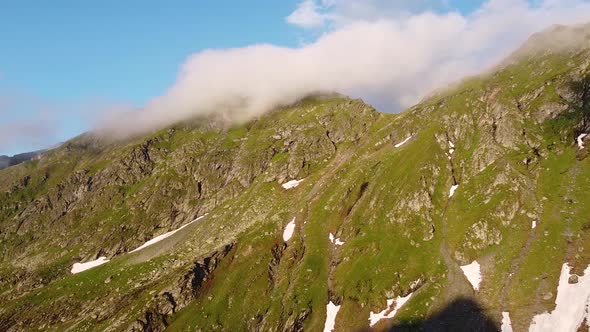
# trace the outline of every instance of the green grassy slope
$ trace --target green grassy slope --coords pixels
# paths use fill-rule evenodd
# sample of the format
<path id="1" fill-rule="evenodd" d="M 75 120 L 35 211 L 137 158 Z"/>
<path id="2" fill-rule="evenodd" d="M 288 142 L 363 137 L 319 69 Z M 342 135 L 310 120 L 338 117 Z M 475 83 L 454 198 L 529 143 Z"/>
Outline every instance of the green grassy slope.
<path id="1" fill-rule="evenodd" d="M 336 320 L 337 331 L 369 328 L 369 314 L 386 308 L 386 299 L 414 294 L 396 315 L 395 321 L 408 323 L 426 319 L 460 297 L 471 297 L 499 327 L 500 311 L 510 311 L 515 330 L 525 330 L 535 314 L 552 309 L 560 267 L 567 260 L 579 274 L 590 262 L 589 230 L 590 200 L 584 192 L 590 183 L 590 161 L 574 139 L 588 130 L 588 99 L 582 83 L 588 76 L 588 50 L 523 58 L 491 74 L 468 80 L 397 115 L 380 114 L 361 101 L 339 96 L 309 98 L 242 124 L 227 125 L 200 119 L 120 143 L 105 142 L 88 135 L 76 139 L 40 158 L 0 172 L 0 241 L 2 261 L 0 273 L 0 329 L 145 330 L 323 330 L 328 301 L 342 306 Z M 458 268 L 475 260 L 481 264 L 483 278 L 479 291 L 473 290 Z M 205 213 L 209 214 L 165 240 L 136 253 L 127 253 L 148 239 L 178 227 Z M 112 261 L 74 276 L 68 272 L 74 262 L 91 260 L 106 255 Z M 284 227 L 295 217 L 295 235 L 285 243 L 282 238 Z M 279 185 L 290 179 L 305 179 L 298 187 L 286 191 Z M 345 243 L 339 247 L 329 240 L 330 232 Z M 382 329 L 395 322 L 386 319 L 374 327 Z M 449 189 L 456 183 L 459 189 L 449 198 Z"/>

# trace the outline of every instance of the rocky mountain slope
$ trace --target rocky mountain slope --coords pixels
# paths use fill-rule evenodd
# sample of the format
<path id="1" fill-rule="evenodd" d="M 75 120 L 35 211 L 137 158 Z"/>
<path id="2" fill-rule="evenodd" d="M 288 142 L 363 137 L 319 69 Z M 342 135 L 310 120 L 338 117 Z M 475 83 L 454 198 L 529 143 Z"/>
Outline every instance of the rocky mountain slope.
<path id="1" fill-rule="evenodd" d="M 86 133 L 34 160 L 0 171 L 0 330 L 144 331 L 243 330 L 267 331 L 376 330 L 470 330 L 492 331 L 507 327 L 510 319 L 513 331 L 552 330 L 586 324 L 586 269 L 590 263 L 590 164 L 583 134 L 590 133 L 590 50 L 585 43 L 578 47 L 558 50 L 543 48 L 519 55 L 488 75 L 472 78 L 399 114 L 381 114 L 362 101 L 339 96 L 311 97 L 243 124 L 228 124 L 218 119 L 196 119 L 141 137 L 114 143 Z"/>

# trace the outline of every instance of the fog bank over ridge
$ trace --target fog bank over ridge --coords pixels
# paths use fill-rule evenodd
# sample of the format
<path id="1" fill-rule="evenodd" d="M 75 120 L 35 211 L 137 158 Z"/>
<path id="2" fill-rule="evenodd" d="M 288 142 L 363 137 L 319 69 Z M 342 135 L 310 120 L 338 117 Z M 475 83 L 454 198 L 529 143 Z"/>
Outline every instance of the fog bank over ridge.
<path id="1" fill-rule="evenodd" d="M 428 11 L 392 17 L 346 17 L 346 12 L 338 12 L 341 7 L 305 0 L 294 12 L 300 22 L 316 22 L 303 28 L 316 27 L 320 36 L 312 42 L 296 48 L 289 48 L 266 44 L 219 50 L 207 50 L 191 55 L 182 66 L 175 84 L 160 96 L 152 99 L 143 109 L 106 112 L 98 126 L 98 131 L 113 136 L 123 136 L 157 129 L 191 117 L 219 113 L 231 120 L 246 120 L 278 106 L 290 104 L 305 96 L 322 91 L 333 91 L 364 99 L 384 112 L 397 112 L 418 102 L 423 96 L 437 88 L 445 86 L 466 76 L 477 74 L 497 64 L 526 40 L 532 34 L 555 24 L 578 24 L 590 20 L 590 2 L 581 0 L 554 1 L 548 0 L 532 4 L 524 0 L 496 0 L 488 1 L 471 14 L 463 15 L 457 12 L 437 13 Z M 534 49 L 543 46 L 543 41 L 532 38 Z M 303 5 L 307 6 L 305 12 L 297 12 Z M 297 24 L 297 20 L 289 19 L 290 23 Z M 576 39 L 566 44 L 576 44 Z M 372 0 L 368 4 L 380 2 Z"/>

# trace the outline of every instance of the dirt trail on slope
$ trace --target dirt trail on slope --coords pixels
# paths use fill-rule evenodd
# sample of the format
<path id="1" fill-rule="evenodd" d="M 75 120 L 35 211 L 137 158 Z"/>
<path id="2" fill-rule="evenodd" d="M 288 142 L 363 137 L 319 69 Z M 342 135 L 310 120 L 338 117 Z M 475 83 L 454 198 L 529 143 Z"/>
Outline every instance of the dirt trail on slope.
<path id="1" fill-rule="evenodd" d="M 515 274 L 519 271 L 529 252 L 531 247 L 542 234 L 540 225 L 543 225 L 543 206 L 542 204 L 537 221 L 537 227 L 531 230 L 525 244 L 516 257 L 514 257 L 511 263 L 508 275 L 503 284 L 500 299 L 500 309 L 503 311 L 508 311 L 509 295 L 509 291 Z M 548 303 L 551 307 L 555 307 L 552 301 L 547 302 L 541 299 L 541 294 L 535 294 L 535 299 L 531 306 L 524 308 L 525 312 L 532 318 L 534 314 L 545 310 Z M 573 196 L 572 190 L 579 174 L 579 166 L 576 162 L 567 172 L 569 173 L 569 182 L 566 186 L 567 190 L 563 197 L 566 200 Z M 567 204 L 565 208 L 561 209 L 558 213 L 568 224 L 565 235 L 571 234 L 571 230 L 570 225 L 571 221 L 570 217 L 576 214 L 575 210 L 572 204 Z M 513 319 L 512 323 L 514 330 L 526 330 L 530 323 L 527 321 L 517 321 Z M 570 259 L 574 254 L 574 247 L 569 242 L 566 248 L 565 261 L 571 261 Z M 557 287 L 557 284 L 553 286 Z"/>
<path id="2" fill-rule="evenodd" d="M 507 305 L 508 301 L 508 292 L 513 279 L 514 275 L 519 271 L 522 264 L 526 258 L 531 246 L 539 237 L 540 232 L 538 227 L 531 230 L 525 244 L 517 256 L 513 258 L 507 276 L 503 283 L 500 299 L 500 304 L 502 311 L 508 311 Z M 542 222 L 541 221 L 541 217 L 539 217 L 538 223 Z M 542 215 L 542 212 L 539 214 Z"/>
<path id="3" fill-rule="evenodd" d="M 325 185 L 327 181 L 331 180 L 344 164 L 350 160 L 355 153 L 352 151 L 348 150 L 337 155 L 327 168 L 328 169 L 313 186 L 306 196 L 306 210 L 304 222 L 310 219 L 312 206 L 315 204 L 320 197 L 320 191 Z M 333 279 L 333 273 L 337 265 L 336 249 L 335 246 L 331 246 L 329 253 L 330 257 L 328 276 L 328 292 L 329 299 L 335 301 L 336 299 L 332 291 Z M 368 159 L 379 153 L 381 153 L 383 149 L 379 149 L 369 154 L 367 154 L 361 157 L 363 159 Z M 365 142 L 359 146 L 359 150 L 369 143 Z M 305 240 L 303 237 L 302 245 L 305 247 Z M 328 238 L 328 232 L 324 235 Z"/>
<path id="4" fill-rule="evenodd" d="M 325 174 L 319 180 L 308 194 L 307 199 L 307 219 L 309 219 L 312 205 L 318 200 L 320 196 L 319 193 L 322 188 L 327 180 L 332 178 L 335 174 L 352 156 L 352 152 L 348 151 L 342 155 L 338 156 L 334 162 L 334 166 Z M 329 299 L 336 303 L 335 299 L 331 299 L 334 295 L 332 290 L 333 288 L 333 273 L 337 265 L 337 260 L 335 256 L 335 249 L 332 245 L 329 252 L 330 258 L 327 283 L 328 285 L 328 295 Z M 328 237 L 327 232 L 324 236 Z"/>
<path id="5" fill-rule="evenodd" d="M 452 257 L 446 242 L 448 230 L 447 227 L 447 213 L 452 197 L 451 195 L 446 202 L 441 220 L 442 226 L 442 238 L 439 250 L 442 257 L 447 268 L 447 285 L 444 291 L 444 303 L 449 303 L 458 298 L 470 298 L 474 296 L 474 291 L 471 285 L 464 275 L 459 265 Z M 458 183 L 453 162 L 453 158 L 449 158 L 449 164 L 451 171 L 452 185 L 458 185 Z M 452 142 L 447 132 L 446 136 L 447 142 Z"/>
<path id="6" fill-rule="evenodd" d="M 445 206 L 442 218 L 442 241 L 439 250 L 442 257 L 447 268 L 447 284 L 445 288 L 443 297 L 444 299 L 444 303 L 449 303 L 458 298 L 470 298 L 474 296 L 474 291 L 471 285 L 464 275 L 459 265 L 452 257 L 450 253 L 446 242 L 447 232 L 447 211 L 451 198 L 449 198 Z"/>
<path id="7" fill-rule="evenodd" d="M 564 236 L 566 237 L 567 241 L 566 253 L 565 260 L 573 266 L 572 273 L 583 274 L 585 267 L 581 267 L 574 264 L 576 252 L 576 247 L 574 244 L 574 234 L 571 228 L 572 218 L 579 213 L 578 208 L 578 204 L 575 204 L 573 189 L 577 180 L 578 176 L 580 172 L 579 167 L 579 162 L 576 161 L 571 170 L 569 178 L 570 182 L 567 186 L 567 191 L 564 197 L 567 203 L 565 209 L 560 211 L 563 214 L 567 216 L 565 218 L 567 225 Z"/>
<path id="8" fill-rule="evenodd" d="M 320 190 L 324 185 L 327 180 L 333 177 L 335 173 L 339 170 L 341 166 L 349 160 L 352 156 L 352 151 L 347 151 L 342 153 L 335 157 L 334 161 L 331 162 L 329 166 L 327 166 L 328 170 L 325 174 L 323 174 L 319 180 L 315 184 L 307 195 L 306 198 L 308 209 L 312 202 L 318 198 L 318 194 Z"/>

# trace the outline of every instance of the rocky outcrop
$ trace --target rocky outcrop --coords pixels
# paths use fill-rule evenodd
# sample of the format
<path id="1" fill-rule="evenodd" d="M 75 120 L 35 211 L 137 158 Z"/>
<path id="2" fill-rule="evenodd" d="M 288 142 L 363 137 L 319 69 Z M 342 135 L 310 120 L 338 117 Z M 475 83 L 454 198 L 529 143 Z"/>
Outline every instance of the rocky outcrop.
<path id="1" fill-rule="evenodd" d="M 195 262 L 190 271 L 180 278 L 177 282 L 163 290 L 152 299 L 144 313 L 142 318 L 133 323 L 129 328 L 130 331 L 163 331 L 169 324 L 168 317 L 187 306 L 192 301 L 197 298 L 202 287 L 213 279 L 213 273 L 221 261 L 228 255 L 235 245 L 234 243 L 225 246 L 219 250 L 214 252 L 202 260 Z"/>
<path id="2" fill-rule="evenodd" d="M 160 233 L 174 229 L 187 222 L 242 194 L 259 176 L 268 182 L 281 182 L 294 178 L 303 178 L 333 157 L 339 144 L 356 142 L 368 133 L 368 129 L 378 116 L 374 109 L 360 101 L 343 98 L 322 109 L 297 104 L 286 110 L 274 111 L 273 117 L 283 117 L 279 112 L 297 117 L 302 113 L 308 114 L 307 119 L 294 125 L 286 116 L 281 122 L 272 123 L 256 120 L 245 126 L 247 130 L 213 127 L 207 129 L 191 124 L 179 126 L 144 139 L 135 139 L 122 145 L 102 140 L 90 134 L 84 135 L 47 154 L 35 170 L 22 169 L 24 175 L 6 192 L 1 205 L 5 222 L 0 223 L 0 238 L 20 237 L 19 241 L 12 242 L 12 248 L 1 253 L 5 259 L 11 259 L 18 253 L 25 255 L 36 248 L 49 247 L 70 248 L 78 245 L 82 249 L 76 254 L 77 260 L 91 260 L 100 255 L 111 257 L 125 252 Z M 27 267 L 32 270 L 44 265 L 45 259 Z M 68 235 L 58 237 L 44 236 L 57 232 Z M 59 171 L 55 167 L 57 161 L 62 165 Z M 186 135 L 194 135 L 194 139 L 186 139 Z M 30 201 L 22 200 L 24 194 Z M 123 236 L 131 233 L 138 236 Z"/>
<path id="3" fill-rule="evenodd" d="M 550 292 L 552 260 L 565 257 L 585 261 L 587 245 L 580 221 L 586 221 L 586 188 L 590 183 L 584 150 L 574 140 L 588 131 L 588 52 L 568 53 L 568 62 L 547 54 L 506 65 L 500 70 L 441 92 L 400 115 L 380 114 L 361 101 L 340 97 L 306 99 L 242 124 L 229 124 L 217 118 L 200 119 L 124 141 L 108 141 L 88 133 L 44 154 L 42 159 L 0 171 L 0 302 L 12 304 L 0 307 L 0 329 L 121 329 L 159 332 L 182 318 L 205 330 L 221 329 L 290 331 L 321 330 L 327 301 L 343 306 L 336 327 L 354 330 L 367 328 L 369 312 L 383 306 L 383 300 L 415 293 L 399 314 L 423 319 L 465 294 L 494 309 L 509 303 L 514 322 L 529 320 L 530 312 L 548 310 L 542 294 Z M 482 284 L 475 293 L 458 266 L 476 261 L 481 264 Z M 127 254 L 142 243 L 185 225 L 208 212 L 208 216 L 148 249 Z M 111 262 L 79 275 L 69 276 L 72 263 L 93 260 L 104 255 Z M 285 222 L 297 217 L 297 236 L 286 241 L 281 236 Z M 293 179 L 304 179 L 297 188 L 285 189 L 279 185 Z M 200 316 L 191 314 L 191 302 L 199 305 Z M 536 269 L 548 265 L 541 275 Z"/>

